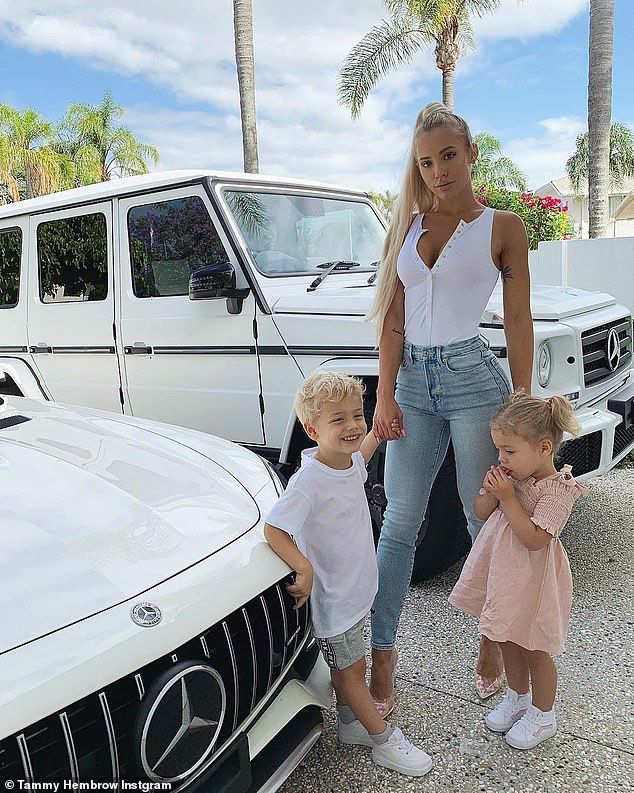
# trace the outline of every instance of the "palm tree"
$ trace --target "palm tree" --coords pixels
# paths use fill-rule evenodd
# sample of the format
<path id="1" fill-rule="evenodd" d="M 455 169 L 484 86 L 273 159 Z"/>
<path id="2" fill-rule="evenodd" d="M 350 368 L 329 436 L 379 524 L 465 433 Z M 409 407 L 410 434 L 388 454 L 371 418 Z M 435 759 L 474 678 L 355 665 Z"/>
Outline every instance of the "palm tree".
<path id="1" fill-rule="evenodd" d="M 27 109 L 23 112 L 2 103 L 0 107 L 0 136 L 3 140 L 2 148 L 4 152 L 3 157 L 7 173 L 15 179 L 16 175 L 24 175 L 26 199 L 63 189 L 72 185 L 74 177 L 74 166 L 69 158 L 55 150 L 53 143 L 55 132 L 54 126 L 33 109 Z"/>
<path id="2" fill-rule="evenodd" d="M 617 188 L 622 186 L 625 179 L 629 177 L 634 177 L 634 131 L 626 124 L 615 122 L 610 126 L 609 143 L 609 186 Z M 574 191 L 579 194 L 582 189 L 582 185 L 589 180 L 589 133 L 585 132 L 577 137 L 575 152 L 568 160 L 566 164 L 566 170 Z"/>
<path id="3" fill-rule="evenodd" d="M 610 149 L 612 82 L 613 37 L 614 31 L 614 0 L 590 0 L 589 53 L 588 112 L 588 150 L 590 154 L 588 165 L 589 203 L 589 238 L 604 236 L 607 224 L 608 212 Z"/>
<path id="4" fill-rule="evenodd" d="M 486 133 L 479 133 L 474 136 L 474 141 L 478 148 L 478 157 L 472 168 L 472 180 L 475 187 L 488 186 L 499 188 L 514 188 L 518 190 L 526 190 L 527 184 L 526 176 L 510 158 L 502 155 L 502 147 L 499 141 L 493 136 Z"/>
<path id="5" fill-rule="evenodd" d="M 233 4 L 234 12 L 234 31 L 236 60 L 240 101 L 243 148 L 244 170 L 248 173 L 258 173 L 259 168 L 258 157 L 255 94 L 255 79 L 253 41 L 253 19 L 252 0 L 234 0 Z"/>
<path id="6" fill-rule="evenodd" d="M 101 181 L 107 181 L 116 176 L 129 176 L 148 173 L 148 160 L 157 165 L 159 160 L 159 151 L 151 145 L 140 143 L 129 128 L 117 126 L 117 122 L 124 114 L 124 107 L 115 103 L 107 90 L 100 105 L 96 106 L 83 103 L 70 105 L 64 121 L 58 142 L 59 149 L 71 156 L 76 167 L 78 184 L 88 184 Z"/>
<path id="7" fill-rule="evenodd" d="M 365 100 L 379 79 L 395 67 L 409 63 L 418 52 L 428 47 L 434 47 L 437 67 L 442 71 L 442 101 L 451 110 L 454 106 L 454 75 L 456 64 L 464 48 L 475 46 L 469 15 L 482 16 L 499 8 L 500 0 L 383 0 L 391 17 L 371 29 L 353 48 L 347 56 L 340 74 L 339 92 L 341 102 L 350 108 L 353 118 L 358 117 Z"/>

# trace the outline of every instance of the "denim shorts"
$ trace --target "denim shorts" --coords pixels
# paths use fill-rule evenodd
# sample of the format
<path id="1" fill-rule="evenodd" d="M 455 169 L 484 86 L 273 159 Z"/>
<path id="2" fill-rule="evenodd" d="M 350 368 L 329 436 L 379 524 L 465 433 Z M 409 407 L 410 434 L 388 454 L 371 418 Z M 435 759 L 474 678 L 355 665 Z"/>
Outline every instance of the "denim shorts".
<path id="1" fill-rule="evenodd" d="M 316 639 L 326 662 L 330 668 L 340 670 L 352 665 L 365 655 L 365 643 L 363 635 L 364 626 L 367 614 L 357 623 L 343 633 L 332 637 Z"/>

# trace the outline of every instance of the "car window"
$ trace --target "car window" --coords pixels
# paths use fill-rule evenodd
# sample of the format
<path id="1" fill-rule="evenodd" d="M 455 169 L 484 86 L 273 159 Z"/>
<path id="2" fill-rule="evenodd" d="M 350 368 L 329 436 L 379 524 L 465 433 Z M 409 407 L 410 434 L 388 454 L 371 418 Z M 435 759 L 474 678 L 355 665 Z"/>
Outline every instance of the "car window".
<path id="1" fill-rule="evenodd" d="M 41 222 L 37 228 L 37 239 L 40 299 L 45 303 L 80 302 L 106 300 L 108 293 L 107 252 L 107 233 L 106 218 L 102 212 Z"/>
<path id="2" fill-rule="evenodd" d="M 361 269 L 373 270 L 380 256 L 385 234 L 383 225 L 368 203 L 360 200 L 328 199 L 317 196 L 226 190 L 224 194 L 228 206 L 240 228 L 258 269 L 266 275 L 310 274 L 319 272 L 324 263 L 336 261 L 357 262 Z"/>
<path id="3" fill-rule="evenodd" d="M 0 307 L 12 307 L 17 305 L 19 298 L 20 264 L 21 260 L 22 234 L 20 229 L 12 229 L 0 232 Z"/>
<path id="4" fill-rule="evenodd" d="M 141 298 L 188 295 L 190 273 L 203 266 L 229 261 L 229 257 L 219 237 L 203 202 L 197 195 L 183 198 L 156 202 L 131 208 L 128 214 L 128 229 L 134 294 Z"/>

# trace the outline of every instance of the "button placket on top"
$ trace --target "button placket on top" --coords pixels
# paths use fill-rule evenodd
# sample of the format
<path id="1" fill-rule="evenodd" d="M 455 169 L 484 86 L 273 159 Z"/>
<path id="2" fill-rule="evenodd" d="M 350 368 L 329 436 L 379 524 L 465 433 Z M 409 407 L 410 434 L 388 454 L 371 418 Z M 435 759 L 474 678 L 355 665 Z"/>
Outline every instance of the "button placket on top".
<path id="1" fill-rule="evenodd" d="M 445 259 L 447 254 L 452 248 L 453 244 L 466 228 L 472 224 L 460 219 L 456 227 L 448 240 L 445 244 L 432 268 L 427 266 L 418 251 L 418 243 L 423 235 L 429 230 L 423 227 L 424 219 L 424 213 L 420 220 L 421 225 L 420 234 L 414 238 L 414 252 L 419 262 L 421 267 L 426 273 L 427 282 L 426 289 L 426 295 L 428 307 L 426 326 L 427 335 L 430 345 L 432 340 L 433 306 L 433 280 L 434 274 Z"/>

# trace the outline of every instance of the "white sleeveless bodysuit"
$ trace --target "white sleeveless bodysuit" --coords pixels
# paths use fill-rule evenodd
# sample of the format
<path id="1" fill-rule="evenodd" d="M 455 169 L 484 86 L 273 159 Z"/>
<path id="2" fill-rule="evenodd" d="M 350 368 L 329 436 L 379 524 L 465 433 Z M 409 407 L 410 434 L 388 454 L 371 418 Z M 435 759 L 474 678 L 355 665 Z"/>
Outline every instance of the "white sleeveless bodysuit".
<path id="1" fill-rule="evenodd" d="M 481 215 L 472 222 L 461 220 L 440 254 L 433 268 L 429 269 L 418 254 L 417 243 L 425 231 L 423 214 L 418 215 L 413 221 L 397 258 L 397 274 L 404 286 L 405 302 L 405 339 L 412 344 L 428 347 L 442 346 L 478 336 L 481 317 L 500 274 L 491 257 L 491 244 L 494 210 L 486 206 Z"/>

